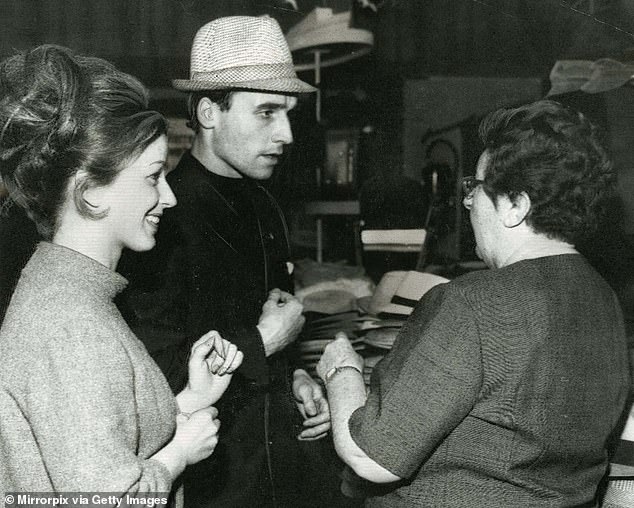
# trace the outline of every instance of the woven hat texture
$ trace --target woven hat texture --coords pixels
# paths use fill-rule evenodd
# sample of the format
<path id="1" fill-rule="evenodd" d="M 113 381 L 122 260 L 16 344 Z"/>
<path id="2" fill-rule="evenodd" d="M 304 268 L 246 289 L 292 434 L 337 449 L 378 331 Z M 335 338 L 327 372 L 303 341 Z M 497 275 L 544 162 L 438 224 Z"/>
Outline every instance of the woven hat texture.
<path id="1" fill-rule="evenodd" d="M 257 17 L 245 16 L 231 16 L 216 19 L 206 24 L 198 30 L 192 45 L 190 67 L 190 80 L 178 79 L 172 81 L 173 86 L 177 89 L 185 91 L 212 90 L 235 88 L 242 88 L 266 91 L 291 93 L 314 92 L 315 88 L 297 78 L 289 48 L 279 25 L 276 20 L 268 16 Z"/>
<path id="2" fill-rule="evenodd" d="M 434 274 L 415 271 L 391 271 L 384 274 L 376 288 L 368 307 L 369 312 L 376 315 L 387 314 L 393 315 L 408 316 L 412 313 L 417 303 L 427 291 L 439 284 L 448 282 L 448 279 Z"/>

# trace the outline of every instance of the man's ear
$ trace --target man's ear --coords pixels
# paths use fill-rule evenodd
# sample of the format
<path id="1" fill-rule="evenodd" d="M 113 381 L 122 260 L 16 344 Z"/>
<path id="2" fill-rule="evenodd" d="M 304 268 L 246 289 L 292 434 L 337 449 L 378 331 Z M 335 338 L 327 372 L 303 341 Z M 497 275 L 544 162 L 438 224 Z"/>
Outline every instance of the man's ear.
<path id="1" fill-rule="evenodd" d="M 213 102 L 207 97 L 203 97 L 198 103 L 196 108 L 196 112 L 198 120 L 199 125 L 204 128 L 209 129 L 214 127 L 217 116 L 220 110 L 217 104 Z"/>
<path id="2" fill-rule="evenodd" d="M 506 199 L 508 200 L 503 222 L 506 227 L 511 228 L 515 227 L 523 223 L 530 211 L 531 207 L 531 201 L 529 196 L 526 192 L 522 192 L 512 198 L 507 197 Z"/>

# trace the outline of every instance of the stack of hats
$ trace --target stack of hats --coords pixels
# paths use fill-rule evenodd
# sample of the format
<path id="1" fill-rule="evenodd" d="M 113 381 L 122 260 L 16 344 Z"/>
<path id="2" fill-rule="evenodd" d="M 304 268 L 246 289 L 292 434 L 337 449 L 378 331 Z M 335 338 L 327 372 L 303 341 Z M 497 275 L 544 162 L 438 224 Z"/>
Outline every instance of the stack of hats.
<path id="1" fill-rule="evenodd" d="M 315 319 L 309 321 L 303 331 L 303 338 L 297 343 L 301 358 L 306 369 L 311 375 L 315 375 L 315 371 L 316 365 L 320 358 L 326 345 L 333 340 L 337 332 L 345 332 L 357 352 L 361 353 L 366 347 L 362 337 L 358 333 L 364 323 L 368 318 L 362 316 L 356 311 L 344 312 L 325 316 Z"/>
<path id="2" fill-rule="evenodd" d="M 448 279 L 434 274 L 415 271 L 392 271 L 386 273 L 380 281 L 371 297 L 358 299 L 358 306 L 365 311 L 370 319 L 362 322 L 358 334 L 363 337 L 363 342 L 369 347 L 366 351 L 364 376 L 368 382 L 373 368 L 392 347 L 400 329 L 413 311 L 415 306 L 425 293 L 438 284 L 447 283 Z"/>
<path id="3" fill-rule="evenodd" d="M 352 343 L 355 350 L 365 358 L 364 378 L 367 384 L 374 367 L 392 347 L 401 328 L 422 296 L 434 286 L 448 281 L 448 279 L 434 274 L 415 271 L 392 271 L 386 273 L 376 287 L 372 295 L 364 296 L 357 299 L 357 309 L 327 315 L 309 321 L 305 327 L 302 339 L 298 343 L 300 355 L 308 371 L 314 375 L 316 365 L 326 345 L 333 340 L 337 332 L 345 332 Z"/>

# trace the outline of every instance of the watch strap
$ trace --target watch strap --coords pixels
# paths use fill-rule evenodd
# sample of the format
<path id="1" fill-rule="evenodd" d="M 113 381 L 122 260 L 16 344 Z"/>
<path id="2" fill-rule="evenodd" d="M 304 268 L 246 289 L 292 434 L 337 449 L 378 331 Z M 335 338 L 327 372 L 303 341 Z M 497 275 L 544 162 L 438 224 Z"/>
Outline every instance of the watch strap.
<path id="1" fill-rule="evenodd" d="M 356 367 L 351 365 L 345 365 L 341 366 L 337 366 L 330 369 L 326 374 L 324 380 L 325 378 L 325 383 L 327 383 L 338 373 L 342 371 L 347 369 L 351 369 L 359 373 L 360 374 L 362 374 L 360 370 Z"/>

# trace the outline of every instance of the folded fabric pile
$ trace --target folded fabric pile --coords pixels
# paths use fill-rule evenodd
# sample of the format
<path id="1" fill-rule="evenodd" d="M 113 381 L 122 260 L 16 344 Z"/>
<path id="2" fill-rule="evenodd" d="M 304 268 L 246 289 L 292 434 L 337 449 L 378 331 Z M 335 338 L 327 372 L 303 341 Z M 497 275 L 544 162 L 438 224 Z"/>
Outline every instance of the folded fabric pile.
<path id="1" fill-rule="evenodd" d="M 371 295 L 374 289 L 374 283 L 366 276 L 363 267 L 351 266 L 339 263 L 318 263 L 312 260 L 305 259 L 295 262 L 296 295 L 303 303 L 305 312 L 312 312 L 324 314 L 334 314 L 352 311 L 357 309 L 356 302 L 358 298 Z"/>

